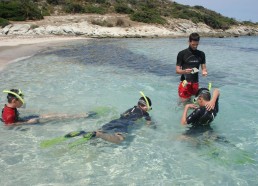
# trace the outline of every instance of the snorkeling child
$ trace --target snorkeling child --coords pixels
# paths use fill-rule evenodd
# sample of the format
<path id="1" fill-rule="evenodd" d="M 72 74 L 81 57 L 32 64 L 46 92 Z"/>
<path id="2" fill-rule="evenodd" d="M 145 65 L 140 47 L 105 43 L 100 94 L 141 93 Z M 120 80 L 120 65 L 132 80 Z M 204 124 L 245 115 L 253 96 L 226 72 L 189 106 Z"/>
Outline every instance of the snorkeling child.
<path id="1" fill-rule="evenodd" d="M 194 104 L 189 104 L 185 105 L 185 106 L 181 120 L 181 124 L 184 125 L 188 124 L 192 124 L 191 128 L 186 132 L 186 136 L 194 133 L 201 133 L 203 132 L 212 130 L 209 124 L 213 121 L 217 114 L 219 110 L 219 104 L 218 102 L 220 93 L 218 89 L 214 89 L 212 98 L 210 92 L 207 88 L 200 88 L 197 93 L 195 99 L 196 103 L 197 102 L 198 106 Z M 187 116 L 187 113 L 189 109 L 195 109 L 191 114 Z"/>
<path id="2" fill-rule="evenodd" d="M 102 139 L 113 143 L 117 143 L 117 144 L 121 142 L 126 139 L 126 135 L 128 132 L 128 127 L 132 126 L 135 124 L 136 120 L 140 119 L 144 117 L 147 122 L 146 124 L 149 125 L 151 124 L 151 118 L 148 112 L 151 108 L 152 103 L 151 102 L 150 98 L 147 97 L 143 95 L 138 101 L 137 106 L 133 106 L 135 107 L 129 109 L 122 114 L 121 115 L 119 119 L 115 119 L 104 125 L 98 130 L 84 134 L 83 138 L 87 138 L 91 139 L 93 137 L 101 138 Z M 75 137 L 69 135 L 73 133 L 68 133 L 65 137 L 69 138 L 70 137 Z"/>
<path id="3" fill-rule="evenodd" d="M 27 123 L 33 123 L 34 121 L 27 120 L 26 122 L 19 117 L 19 113 L 17 109 L 18 108 L 22 107 L 25 103 L 24 98 L 24 96 L 21 90 L 19 89 L 13 89 L 9 90 L 5 90 L 2 92 L 8 93 L 7 96 L 7 103 L 2 110 L 2 120 L 5 124 L 6 125 L 20 124 Z"/>
<path id="4" fill-rule="evenodd" d="M 185 107 L 181 120 L 181 124 L 185 125 L 188 124 L 192 124 L 193 126 L 202 125 L 207 125 L 211 123 L 213 121 L 219 110 L 218 105 L 219 96 L 220 94 L 218 89 L 214 89 L 212 98 L 209 90 L 205 88 L 200 88 L 197 93 L 195 99 L 200 107 L 194 104 L 189 104 L 185 105 Z M 187 117 L 187 112 L 189 108 L 196 109 L 188 116 Z"/>
<path id="5" fill-rule="evenodd" d="M 91 116 L 97 113 L 87 113 L 75 115 L 59 114 L 37 115 L 33 115 L 26 117 L 21 118 L 19 115 L 18 108 L 20 108 L 23 106 L 25 106 L 24 95 L 20 89 L 12 89 L 10 90 L 5 90 L 2 92 L 7 93 L 7 103 L 2 110 L 2 120 L 5 124 L 6 125 L 10 126 L 11 125 L 32 124 L 39 123 L 41 118 L 42 119 L 46 120 L 45 121 L 49 120 L 58 119 L 77 118 L 82 118 Z"/>

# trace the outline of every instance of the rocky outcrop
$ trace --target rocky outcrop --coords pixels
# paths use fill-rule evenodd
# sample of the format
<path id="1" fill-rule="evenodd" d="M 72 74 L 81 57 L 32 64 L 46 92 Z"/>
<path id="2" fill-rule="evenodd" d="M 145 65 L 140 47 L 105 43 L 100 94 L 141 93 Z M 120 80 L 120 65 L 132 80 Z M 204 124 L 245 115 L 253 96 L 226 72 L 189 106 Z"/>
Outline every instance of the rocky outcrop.
<path id="1" fill-rule="evenodd" d="M 161 25 L 140 23 L 131 21 L 128 16 L 119 14 L 105 15 L 77 15 L 55 16 L 48 16 L 43 20 L 31 22 L 15 22 L 0 29 L 0 35 L 4 36 L 21 35 L 37 36 L 50 35 L 63 35 L 74 36 L 97 37 L 174 37 L 187 36 L 193 32 L 197 32 L 203 35 L 208 36 L 220 37 L 233 36 L 254 35 L 258 35 L 258 27 L 244 26 L 241 25 L 233 27 L 227 30 L 215 30 L 202 23 L 196 24 L 188 20 L 180 19 L 169 19 L 167 24 L 163 26 Z"/>

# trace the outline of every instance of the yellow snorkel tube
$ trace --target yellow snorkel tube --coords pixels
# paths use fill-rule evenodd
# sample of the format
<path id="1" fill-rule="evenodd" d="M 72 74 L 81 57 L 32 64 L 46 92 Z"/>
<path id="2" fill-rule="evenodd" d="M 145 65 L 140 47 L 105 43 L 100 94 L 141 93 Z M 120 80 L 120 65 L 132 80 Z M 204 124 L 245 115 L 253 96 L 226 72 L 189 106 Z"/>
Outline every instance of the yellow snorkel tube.
<path id="1" fill-rule="evenodd" d="M 140 92 L 139 92 L 144 99 L 147 105 L 148 111 L 152 109 L 151 108 L 148 100 L 145 95 L 141 90 Z"/>
<path id="2" fill-rule="evenodd" d="M 208 90 L 210 91 L 212 87 L 212 83 L 210 81 L 208 84 Z"/>
<path id="3" fill-rule="evenodd" d="M 8 93 L 13 95 L 17 97 L 23 104 L 24 106 L 25 102 L 23 96 L 24 98 L 24 96 L 21 90 L 19 88 L 18 90 L 18 94 L 14 92 L 9 90 L 5 90 L 2 92 L 7 93 Z"/>

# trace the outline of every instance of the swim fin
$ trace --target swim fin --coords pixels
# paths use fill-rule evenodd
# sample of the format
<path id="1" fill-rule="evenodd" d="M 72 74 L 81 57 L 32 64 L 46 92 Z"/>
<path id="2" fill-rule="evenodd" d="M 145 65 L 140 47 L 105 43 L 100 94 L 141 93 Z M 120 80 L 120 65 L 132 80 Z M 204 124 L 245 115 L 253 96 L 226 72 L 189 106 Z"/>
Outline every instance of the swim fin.
<path id="1" fill-rule="evenodd" d="M 81 138 L 70 144 L 69 147 L 71 147 L 71 148 L 75 146 L 77 146 L 84 143 L 93 138 L 96 137 L 96 132 L 95 131 L 93 132 L 89 132 L 83 135 L 83 138 Z"/>
<path id="2" fill-rule="evenodd" d="M 40 143 L 40 147 L 43 148 L 45 148 L 53 146 L 66 140 L 70 138 L 86 134 L 88 132 L 82 131 L 73 131 L 75 132 L 71 132 L 67 134 L 64 136 L 58 137 L 53 139 L 47 140 L 45 140 Z"/>

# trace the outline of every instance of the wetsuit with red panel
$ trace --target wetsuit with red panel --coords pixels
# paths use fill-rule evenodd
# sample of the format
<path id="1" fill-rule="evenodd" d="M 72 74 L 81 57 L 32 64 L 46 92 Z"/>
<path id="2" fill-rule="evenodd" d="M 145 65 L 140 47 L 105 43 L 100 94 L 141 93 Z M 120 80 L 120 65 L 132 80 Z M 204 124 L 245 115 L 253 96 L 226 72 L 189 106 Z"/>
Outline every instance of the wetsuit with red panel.
<path id="1" fill-rule="evenodd" d="M 6 125 L 10 125 L 18 121 L 19 115 L 19 113 L 17 109 L 15 108 L 8 107 L 6 104 L 2 111 L 2 120 Z"/>

